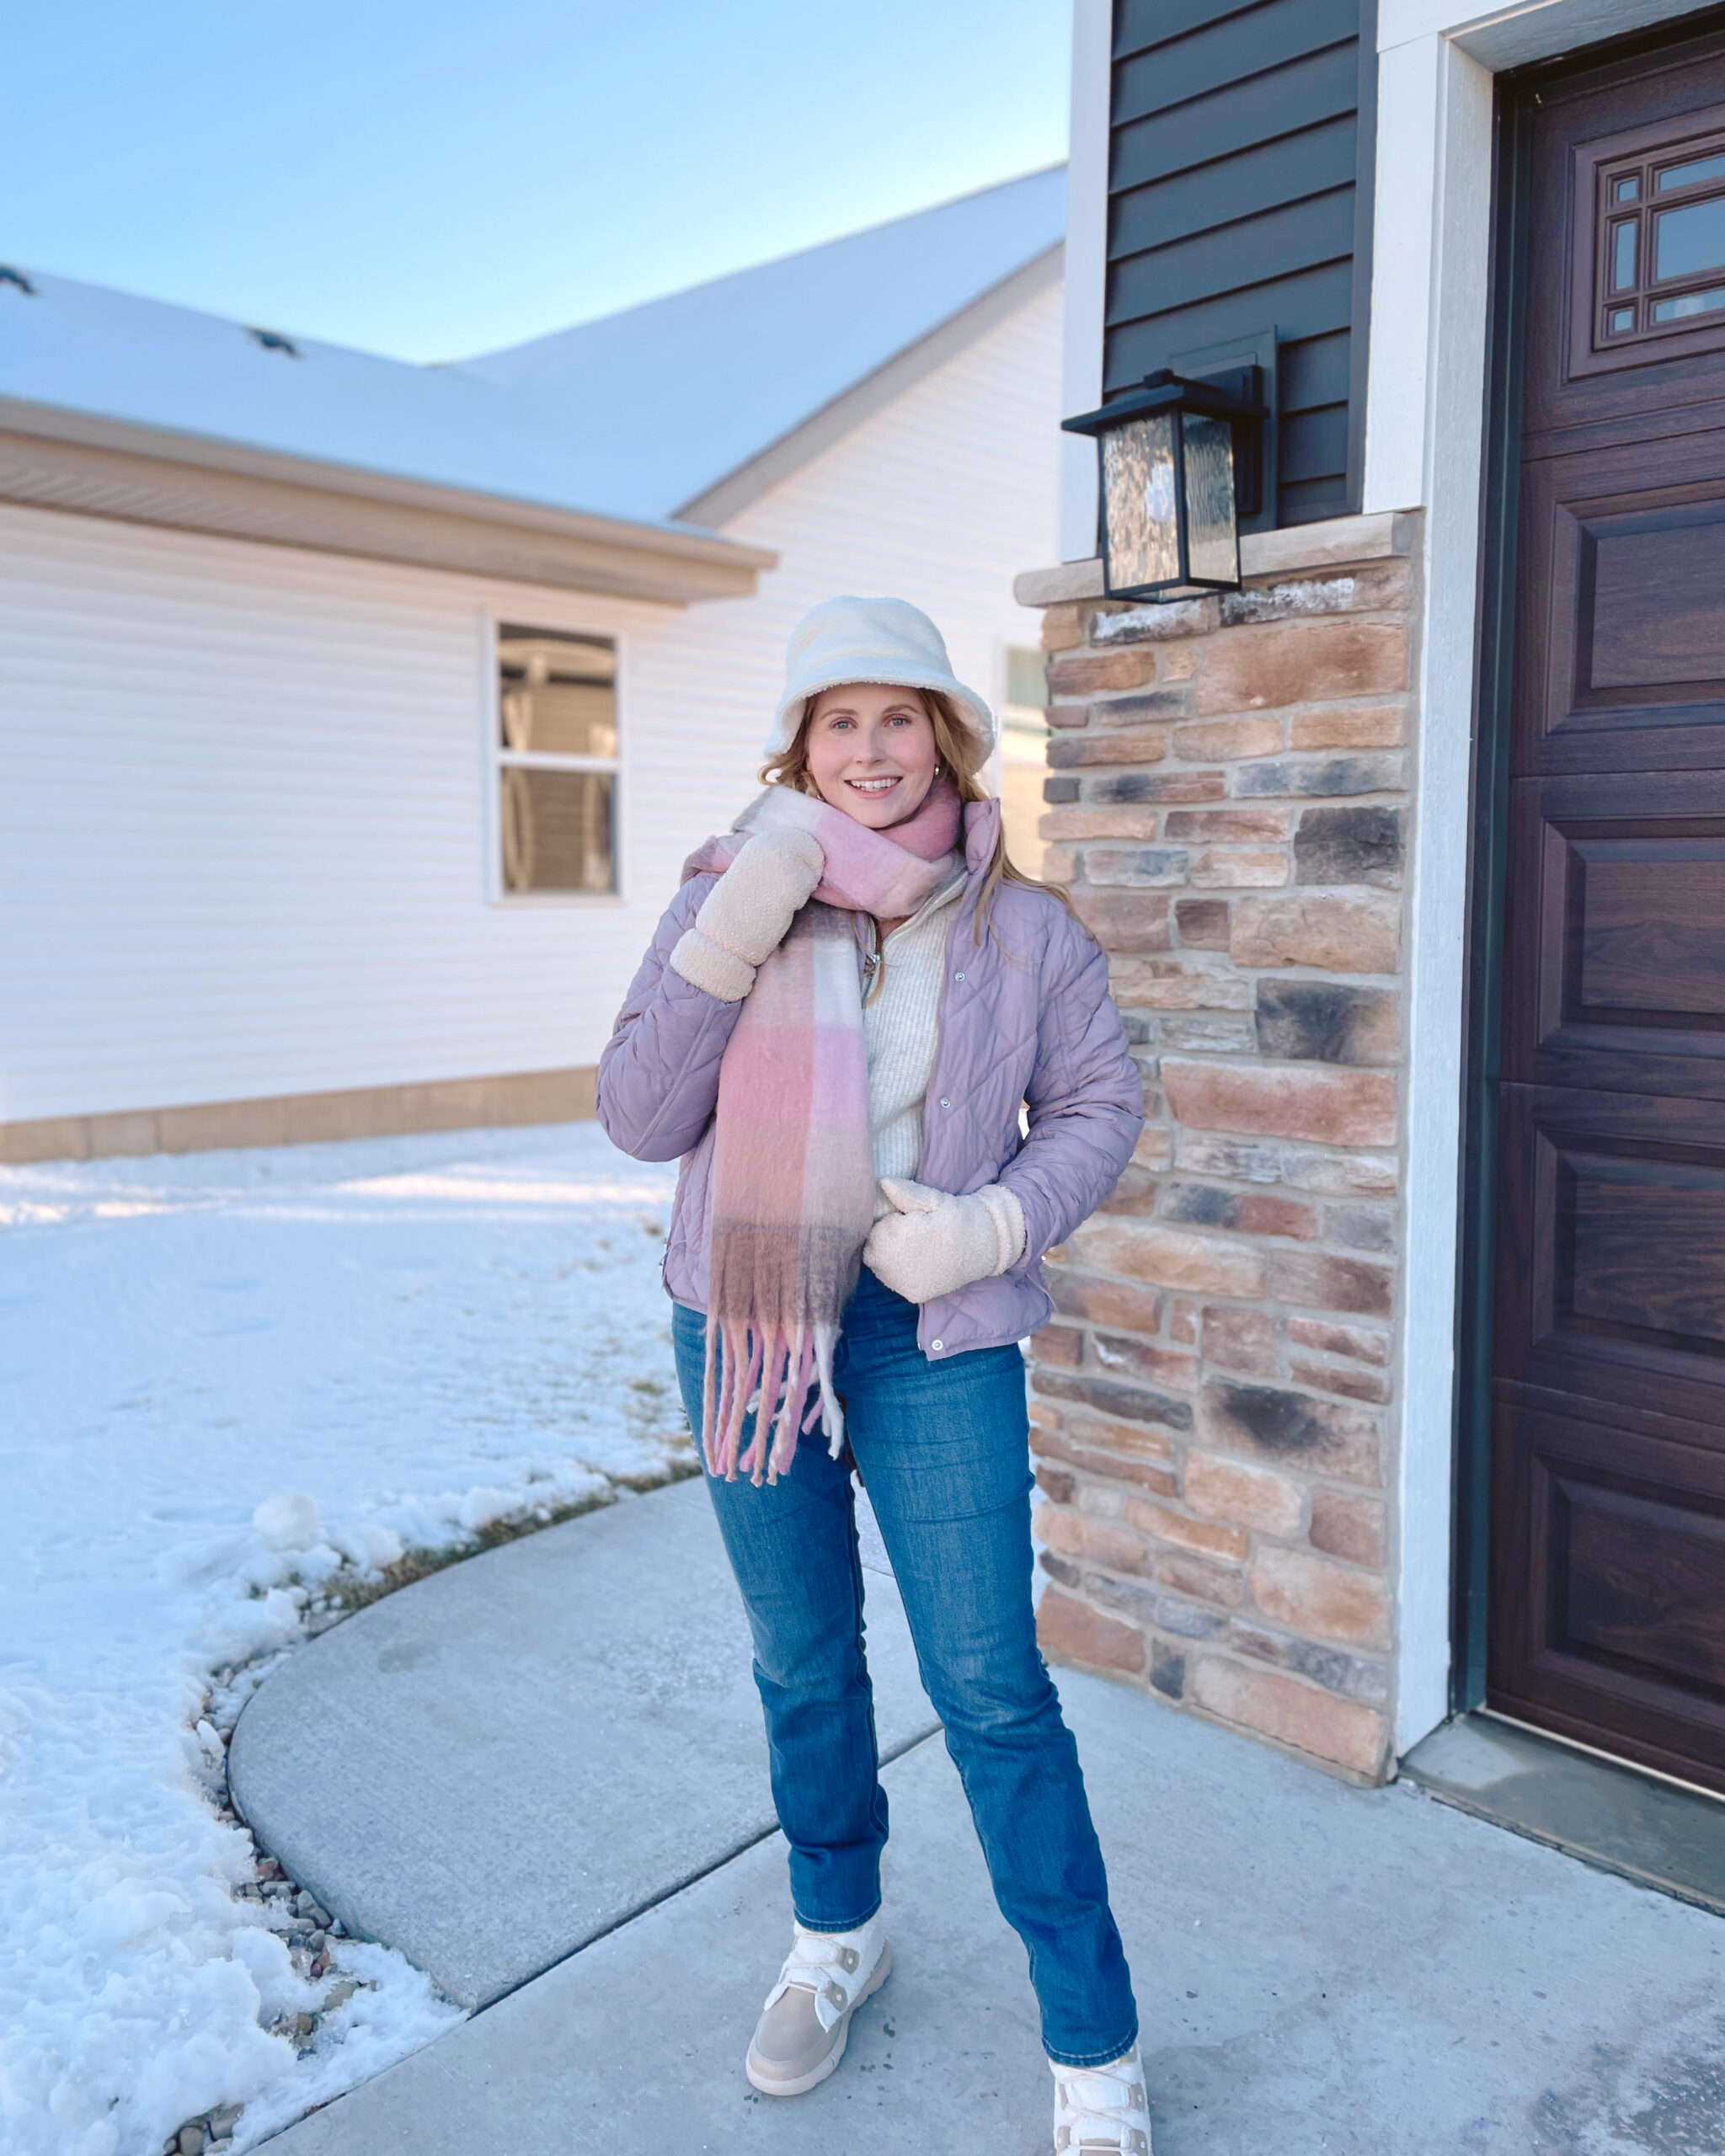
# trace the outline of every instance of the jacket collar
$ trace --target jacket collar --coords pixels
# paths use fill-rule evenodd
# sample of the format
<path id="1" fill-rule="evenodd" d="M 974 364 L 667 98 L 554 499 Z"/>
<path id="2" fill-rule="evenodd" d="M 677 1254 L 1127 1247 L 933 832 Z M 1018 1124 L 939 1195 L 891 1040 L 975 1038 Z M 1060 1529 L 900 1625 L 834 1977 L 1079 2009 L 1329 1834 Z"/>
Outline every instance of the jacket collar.
<path id="1" fill-rule="evenodd" d="M 963 814 L 966 867 L 973 880 L 985 872 L 991 862 L 1001 825 L 1001 805 L 996 798 L 964 804 Z"/>

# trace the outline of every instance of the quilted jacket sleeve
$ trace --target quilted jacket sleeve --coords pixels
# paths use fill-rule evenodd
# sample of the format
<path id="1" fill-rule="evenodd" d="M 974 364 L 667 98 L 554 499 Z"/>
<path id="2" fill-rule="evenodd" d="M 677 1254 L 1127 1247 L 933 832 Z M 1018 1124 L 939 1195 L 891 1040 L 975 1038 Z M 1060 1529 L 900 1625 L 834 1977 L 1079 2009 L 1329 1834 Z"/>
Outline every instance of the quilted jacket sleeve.
<path id="1" fill-rule="evenodd" d="M 1026 1092 L 1028 1136 L 998 1180 L 1017 1197 L 1026 1215 L 1026 1249 L 1012 1273 L 1032 1272 L 1044 1251 L 1060 1242 L 1109 1195 L 1131 1155 L 1145 1120 L 1142 1078 L 1129 1052 L 1119 1014 L 1109 995 L 1107 957 L 1081 924 L 1063 912 L 1049 934 L 1044 962 L 1035 1058 Z"/>
<path id="2" fill-rule="evenodd" d="M 659 925 L 599 1061 L 596 1113 L 607 1134 L 621 1150 L 644 1161 L 679 1158 L 698 1143 L 716 1107 L 720 1060 L 743 1004 L 723 1001 L 686 980 L 669 965 L 669 956 L 718 878 L 702 874 L 684 883 Z"/>

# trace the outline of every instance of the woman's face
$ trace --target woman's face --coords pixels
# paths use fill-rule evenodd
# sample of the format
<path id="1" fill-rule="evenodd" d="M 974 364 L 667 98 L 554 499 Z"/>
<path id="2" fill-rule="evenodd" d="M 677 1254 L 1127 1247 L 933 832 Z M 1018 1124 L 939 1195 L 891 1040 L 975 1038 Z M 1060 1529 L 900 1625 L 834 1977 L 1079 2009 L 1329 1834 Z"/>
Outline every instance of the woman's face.
<path id="1" fill-rule="evenodd" d="M 916 690 L 879 685 L 851 684 L 824 691 L 815 701 L 807 737 L 807 766 L 821 798 L 871 829 L 884 830 L 910 818 L 927 795 L 935 776 L 937 753 L 930 713 Z"/>

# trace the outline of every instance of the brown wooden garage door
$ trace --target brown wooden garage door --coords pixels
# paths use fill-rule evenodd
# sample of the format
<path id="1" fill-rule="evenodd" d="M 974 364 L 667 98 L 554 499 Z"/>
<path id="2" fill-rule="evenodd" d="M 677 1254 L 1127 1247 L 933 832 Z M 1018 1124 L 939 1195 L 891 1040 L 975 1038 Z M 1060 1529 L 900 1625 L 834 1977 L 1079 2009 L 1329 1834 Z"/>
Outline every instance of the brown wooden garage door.
<path id="1" fill-rule="evenodd" d="M 1487 1703 L 1508 1714 L 1717 1790 L 1725 1790 L 1725 42 L 1717 36 L 1543 90 L 1532 124 L 1498 1213 Z"/>

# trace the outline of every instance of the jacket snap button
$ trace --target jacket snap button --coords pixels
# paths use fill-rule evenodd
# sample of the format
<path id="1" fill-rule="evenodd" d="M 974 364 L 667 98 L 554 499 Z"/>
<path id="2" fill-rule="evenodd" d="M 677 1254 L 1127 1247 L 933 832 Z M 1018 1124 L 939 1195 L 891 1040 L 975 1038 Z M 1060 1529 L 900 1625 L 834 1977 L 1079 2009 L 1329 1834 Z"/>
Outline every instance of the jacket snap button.
<path id="1" fill-rule="evenodd" d="M 943 1109 L 948 1108 L 950 1105 L 949 1100 L 945 1097 L 942 1097 L 939 1102 L 939 1106 Z"/>
<path id="2" fill-rule="evenodd" d="M 965 980 L 965 974 L 962 971 L 959 971 L 954 975 L 955 981 L 961 983 Z"/>
<path id="3" fill-rule="evenodd" d="M 944 1345 L 943 1341 L 936 1338 L 932 1343 L 932 1349 L 936 1352 L 943 1351 Z"/>

